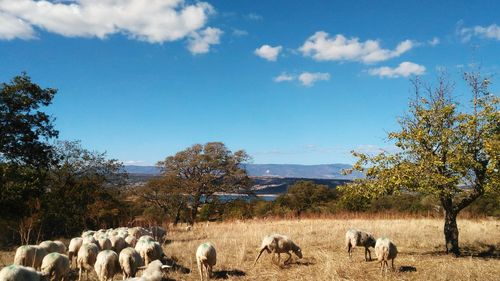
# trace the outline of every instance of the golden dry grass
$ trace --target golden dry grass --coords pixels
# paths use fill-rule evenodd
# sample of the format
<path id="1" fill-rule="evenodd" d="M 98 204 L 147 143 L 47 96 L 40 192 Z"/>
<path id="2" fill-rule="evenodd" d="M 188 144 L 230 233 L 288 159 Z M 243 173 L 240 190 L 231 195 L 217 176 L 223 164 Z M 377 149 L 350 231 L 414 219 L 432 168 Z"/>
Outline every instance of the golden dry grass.
<path id="1" fill-rule="evenodd" d="M 191 274 L 178 271 L 169 272 L 168 279 L 181 280 L 199 280 L 194 254 L 198 245 L 203 242 L 210 241 L 216 246 L 218 254 L 217 264 L 214 269 L 216 278 L 231 280 L 454 280 L 500 280 L 500 260 L 498 254 L 500 247 L 500 220 L 459 220 L 461 246 L 469 256 L 455 258 L 443 253 L 442 221 L 437 219 L 308 219 L 306 220 L 275 220 L 271 221 L 257 220 L 253 221 L 197 224 L 192 231 L 187 231 L 182 227 L 169 229 L 168 242 L 164 247 L 165 253 L 179 264 L 191 270 Z M 348 258 L 344 244 L 344 235 L 348 228 L 359 228 L 373 233 L 376 237 L 385 236 L 393 240 L 398 247 L 399 253 L 395 261 L 396 268 L 413 268 L 417 271 L 405 272 L 397 271 L 381 275 L 377 261 L 364 262 L 364 248 L 356 248 L 352 259 Z M 304 258 L 299 260 L 295 255 L 290 266 L 280 267 L 271 264 L 271 257 L 265 253 L 254 268 L 253 264 L 262 238 L 270 233 L 281 233 L 289 236 L 303 249 Z M 0 257 L 0 263 L 11 263 L 14 252 L 4 253 Z M 115 280 L 121 280 L 121 276 L 115 276 Z M 372 258 L 376 256 L 372 248 Z M 484 257 L 476 257 L 483 252 Z"/>

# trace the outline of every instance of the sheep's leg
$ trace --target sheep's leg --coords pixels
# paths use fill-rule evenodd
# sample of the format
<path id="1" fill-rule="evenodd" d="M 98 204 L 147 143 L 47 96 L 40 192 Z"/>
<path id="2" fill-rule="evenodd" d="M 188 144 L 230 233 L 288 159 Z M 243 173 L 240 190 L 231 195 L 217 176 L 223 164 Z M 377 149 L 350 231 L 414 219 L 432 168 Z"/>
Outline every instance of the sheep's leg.
<path id="1" fill-rule="evenodd" d="M 268 251 L 267 247 L 263 247 L 265 248 L 262 248 L 254 263 L 254 267 L 255 265 L 263 252 L 266 250 L 267 250 L 269 254 L 269 249 Z"/>
<path id="2" fill-rule="evenodd" d="M 288 257 L 284 262 L 284 265 L 288 264 L 292 256 L 289 252 L 287 252 L 285 253 L 289 256 Z"/>
<path id="3" fill-rule="evenodd" d="M 278 254 L 278 260 L 277 264 L 279 267 L 280 263 L 280 261 L 281 257 L 279 252 Z"/>
<path id="4" fill-rule="evenodd" d="M 203 281 L 203 267 L 200 260 L 197 260 L 197 263 L 200 276 L 200 280 Z"/>
<path id="5" fill-rule="evenodd" d="M 208 265 L 208 270 L 207 275 L 208 279 L 211 279 L 212 275 L 212 266 L 210 265 Z"/>
<path id="6" fill-rule="evenodd" d="M 349 258 L 351 258 L 352 254 L 352 246 L 350 242 L 349 242 L 347 247 Z"/>
<path id="7" fill-rule="evenodd" d="M 79 271 L 79 276 L 78 281 L 81 281 L 82 272 L 82 268 L 80 266 Z"/>
<path id="8" fill-rule="evenodd" d="M 393 258 L 391 264 L 392 262 L 392 270 L 395 271 L 394 263 L 394 259 Z"/>

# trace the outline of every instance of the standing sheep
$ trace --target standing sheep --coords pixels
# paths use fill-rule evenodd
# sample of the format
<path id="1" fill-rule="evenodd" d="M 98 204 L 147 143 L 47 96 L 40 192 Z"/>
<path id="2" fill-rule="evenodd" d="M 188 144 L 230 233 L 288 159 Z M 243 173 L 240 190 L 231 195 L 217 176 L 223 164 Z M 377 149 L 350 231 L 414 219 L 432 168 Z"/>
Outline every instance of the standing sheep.
<path id="1" fill-rule="evenodd" d="M 59 252 L 61 249 L 61 245 L 50 240 L 47 240 L 40 243 L 39 246 L 47 251 L 47 253 Z"/>
<path id="2" fill-rule="evenodd" d="M 105 236 L 100 236 L 97 238 L 97 242 L 99 247 L 101 251 L 106 250 L 111 250 L 112 248 L 112 244 L 110 240 Z"/>
<path id="3" fill-rule="evenodd" d="M 78 252 L 77 262 L 77 266 L 79 269 L 79 276 L 78 280 L 80 281 L 82 276 L 82 272 L 85 271 L 86 273 L 86 278 L 88 281 L 88 273 L 93 267 L 96 261 L 96 260 L 98 253 L 98 246 L 92 243 L 84 243 L 80 248 Z"/>
<path id="4" fill-rule="evenodd" d="M 119 272 L 118 255 L 114 251 L 110 250 L 105 250 L 98 253 L 96 261 L 94 267 L 97 275 L 100 281 L 105 281 L 112 280 L 115 274 Z"/>
<path id="5" fill-rule="evenodd" d="M 47 255 L 47 251 L 39 246 L 33 245 L 24 245 L 17 248 L 16 253 L 14 259 L 14 265 L 18 265 L 29 266 L 39 270 L 41 266 L 43 258 Z"/>
<path id="6" fill-rule="evenodd" d="M 153 240 L 153 238 L 147 235 L 145 235 L 140 238 L 137 242 L 135 249 L 141 256 L 141 257 L 144 261 L 144 264 L 147 266 L 150 262 L 154 260 L 161 259 L 164 254 L 162 249 L 159 243 Z"/>
<path id="7" fill-rule="evenodd" d="M 125 242 L 126 242 L 128 247 L 132 247 L 133 248 L 135 247 L 137 242 L 137 238 L 135 236 L 129 235 L 125 238 Z"/>
<path id="8" fill-rule="evenodd" d="M 56 240 L 57 241 L 53 241 L 56 246 L 57 246 L 57 251 L 55 251 L 61 254 L 66 254 L 66 251 L 67 249 L 64 243 L 60 241 Z"/>
<path id="9" fill-rule="evenodd" d="M 79 250 L 83 243 L 83 238 L 79 237 L 77 237 L 71 239 L 68 249 L 68 257 L 70 261 L 70 265 L 74 264 L 73 263 L 73 258 L 75 258 L 75 263 L 76 261 L 76 255 L 77 255 Z"/>
<path id="10" fill-rule="evenodd" d="M 212 271 L 213 267 L 216 263 L 217 256 L 215 247 L 212 243 L 208 242 L 209 243 L 204 243 L 198 246 L 196 253 L 196 258 L 201 281 L 203 281 L 204 271 L 205 270 L 206 279 L 210 279 L 212 275 Z"/>
<path id="11" fill-rule="evenodd" d="M 67 280 L 68 274 L 70 270 L 70 265 L 69 258 L 65 255 L 53 252 L 45 256 L 42 262 L 41 271 L 42 275 L 47 277 L 56 281 Z"/>
<path id="12" fill-rule="evenodd" d="M 127 247 L 127 243 L 125 241 L 123 237 L 119 236 L 111 236 L 109 240 L 110 240 L 111 244 L 111 249 L 115 251 L 116 253 L 120 253 L 121 250 Z"/>
<path id="13" fill-rule="evenodd" d="M 388 260 L 391 260 L 392 270 L 394 270 L 394 260 L 396 257 L 398 252 L 395 244 L 387 238 L 380 238 L 376 240 L 375 250 L 375 254 L 376 252 L 377 259 L 381 264 L 381 272 L 383 272 L 384 268 L 387 273 L 388 265 Z"/>
<path id="14" fill-rule="evenodd" d="M 351 229 L 346 232 L 345 239 L 346 246 L 350 259 L 355 246 L 361 246 L 365 248 L 365 261 L 371 261 L 371 253 L 368 247 L 375 247 L 375 242 L 376 242 L 375 238 L 371 234 L 355 229 Z"/>
<path id="15" fill-rule="evenodd" d="M 266 251 L 273 254 L 272 260 L 274 263 L 275 254 L 278 254 L 278 266 L 280 262 L 280 254 L 284 253 L 288 255 L 288 258 L 284 262 L 286 265 L 290 260 L 292 256 L 290 253 L 290 251 L 294 252 L 297 257 L 302 258 L 301 248 L 294 243 L 291 239 L 286 236 L 278 234 L 274 234 L 267 236 L 263 239 L 260 250 L 259 254 L 254 263 L 254 267 L 263 252 Z"/>
<path id="16" fill-rule="evenodd" d="M 129 247 L 122 250 L 119 255 L 119 261 L 123 276 L 125 278 L 135 277 L 137 271 L 139 267 L 143 266 L 143 261 L 140 255 L 134 248 L 130 247 Z"/>
<path id="17" fill-rule="evenodd" d="M 45 280 L 40 273 L 36 271 L 32 268 L 18 265 L 11 265 L 3 268 L 0 272 L 0 280 L 3 281 L 38 281 Z"/>
<path id="18" fill-rule="evenodd" d="M 155 240 L 162 244 L 165 242 L 166 234 L 167 234 L 166 230 L 162 227 L 158 226 L 154 226 L 149 228 L 149 230 Z"/>

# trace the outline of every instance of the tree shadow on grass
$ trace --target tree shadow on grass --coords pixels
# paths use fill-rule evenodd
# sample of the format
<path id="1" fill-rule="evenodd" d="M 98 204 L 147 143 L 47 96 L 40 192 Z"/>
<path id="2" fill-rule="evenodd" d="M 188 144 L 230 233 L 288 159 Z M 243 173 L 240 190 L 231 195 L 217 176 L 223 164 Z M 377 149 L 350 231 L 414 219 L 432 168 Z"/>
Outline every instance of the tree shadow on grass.
<path id="1" fill-rule="evenodd" d="M 237 269 L 233 269 L 231 270 L 226 270 L 214 271 L 213 273 L 213 277 L 216 279 L 228 279 L 231 277 L 238 277 L 245 276 L 246 274 L 245 272 Z"/>
<path id="2" fill-rule="evenodd" d="M 461 255 L 457 258 L 468 258 L 473 257 L 473 258 L 496 259 L 500 259 L 500 249 L 496 245 L 481 243 L 477 243 L 473 246 L 469 245 L 461 246 Z M 428 251 L 424 252 L 404 252 L 408 255 L 437 256 L 454 256 L 450 253 L 446 253 L 446 251 Z"/>

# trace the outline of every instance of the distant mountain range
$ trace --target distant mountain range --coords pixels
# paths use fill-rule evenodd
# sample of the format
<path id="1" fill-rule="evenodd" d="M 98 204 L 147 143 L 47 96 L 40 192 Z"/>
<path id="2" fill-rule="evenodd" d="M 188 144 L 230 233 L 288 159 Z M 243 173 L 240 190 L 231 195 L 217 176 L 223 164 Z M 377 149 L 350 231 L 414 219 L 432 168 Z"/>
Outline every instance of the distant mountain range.
<path id="1" fill-rule="evenodd" d="M 363 174 L 358 171 L 348 175 L 343 175 L 342 170 L 351 168 L 353 166 L 346 164 L 332 164 L 310 165 L 288 164 L 245 164 L 248 174 L 253 177 L 282 178 L 294 178 L 317 179 L 337 179 L 350 180 L 363 177 Z M 152 176 L 157 175 L 161 172 L 156 166 L 143 166 L 127 165 L 125 167 L 125 171 L 130 174 L 143 175 L 148 175 Z"/>

